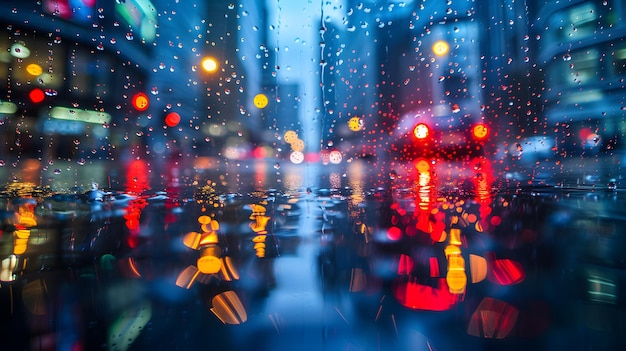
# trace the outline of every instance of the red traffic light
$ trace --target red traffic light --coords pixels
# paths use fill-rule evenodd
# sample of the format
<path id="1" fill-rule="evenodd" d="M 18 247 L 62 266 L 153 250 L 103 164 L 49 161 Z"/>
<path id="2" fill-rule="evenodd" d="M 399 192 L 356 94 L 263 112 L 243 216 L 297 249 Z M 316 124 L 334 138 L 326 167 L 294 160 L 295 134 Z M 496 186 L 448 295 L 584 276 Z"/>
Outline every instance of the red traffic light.
<path id="1" fill-rule="evenodd" d="M 180 123 L 181 117 L 177 112 L 169 112 L 165 117 L 165 124 L 169 127 L 173 127 L 177 126 Z"/>
<path id="2" fill-rule="evenodd" d="M 43 90 L 39 88 L 35 88 L 29 92 L 29 99 L 34 103 L 41 103 L 45 98 L 45 94 Z"/>
<path id="3" fill-rule="evenodd" d="M 149 97 L 144 93 L 140 92 L 136 94 L 135 94 L 132 99 L 132 104 L 133 108 L 140 112 L 143 111 L 147 110 L 149 106 Z"/>

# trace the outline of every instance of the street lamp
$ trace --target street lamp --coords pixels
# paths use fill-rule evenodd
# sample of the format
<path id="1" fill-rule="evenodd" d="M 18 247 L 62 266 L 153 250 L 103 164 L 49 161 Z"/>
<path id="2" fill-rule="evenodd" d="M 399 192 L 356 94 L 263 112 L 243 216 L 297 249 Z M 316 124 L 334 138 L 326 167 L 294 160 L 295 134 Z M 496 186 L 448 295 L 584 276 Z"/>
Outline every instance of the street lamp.
<path id="1" fill-rule="evenodd" d="M 202 59 L 201 63 L 202 69 L 206 72 L 210 73 L 214 73 L 218 68 L 218 63 L 216 59 L 212 57 L 208 56 Z"/>
<path id="2" fill-rule="evenodd" d="M 433 44 L 432 49 L 433 53 L 437 56 L 439 57 L 444 56 L 449 52 L 450 47 L 448 43 L 444 40 L 438 40 Z"/>

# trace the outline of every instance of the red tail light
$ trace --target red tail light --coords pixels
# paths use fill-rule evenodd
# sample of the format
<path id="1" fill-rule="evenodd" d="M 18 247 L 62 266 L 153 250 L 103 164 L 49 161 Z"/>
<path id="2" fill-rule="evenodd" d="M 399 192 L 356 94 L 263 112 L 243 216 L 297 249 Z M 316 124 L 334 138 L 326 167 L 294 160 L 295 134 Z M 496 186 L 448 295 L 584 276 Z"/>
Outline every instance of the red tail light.
<path id="1" fill-rule="evenodd" d="M 417 139 L 422 140 L 428 137 L 430 133 L 430 129 L 427 125 L 423 123 L 420 123 L 415 126 L 414 131 L 414 135 Z"/>

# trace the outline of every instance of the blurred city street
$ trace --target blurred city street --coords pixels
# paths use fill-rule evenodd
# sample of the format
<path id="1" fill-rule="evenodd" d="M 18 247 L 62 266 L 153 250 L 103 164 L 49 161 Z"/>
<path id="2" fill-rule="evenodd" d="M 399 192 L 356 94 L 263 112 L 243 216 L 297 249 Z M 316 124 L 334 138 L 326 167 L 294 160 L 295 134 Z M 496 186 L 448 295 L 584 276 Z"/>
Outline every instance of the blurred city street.
<path id="1" fill-rule="evenodd" d="M 0 350 L 48 351 L 117 350 L 340 350 L 353 351 L 422 350 L 626 350 L 626 195 L 626 86 L 626 2 L 587 0 L 451 0 L 447 1 L 343 0 L 295 1 L 44 0 L 33 2 L 0 0 L 0 146 Z"/>

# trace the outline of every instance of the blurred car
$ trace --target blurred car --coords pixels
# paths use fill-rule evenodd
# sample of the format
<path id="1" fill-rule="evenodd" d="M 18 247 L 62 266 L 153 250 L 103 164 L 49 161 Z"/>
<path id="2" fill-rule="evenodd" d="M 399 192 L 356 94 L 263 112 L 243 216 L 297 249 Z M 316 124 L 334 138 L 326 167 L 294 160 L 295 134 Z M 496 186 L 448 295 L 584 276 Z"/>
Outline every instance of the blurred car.
<path id="1" fill-rule="evenodd" d="M 434 107 L 413 111 L 402 116 L 392 134 L 391 152 L 395 154 L 400 154 L 403 159 L 411 159 L 429 157 L 444 159 L 458 159 L 484 155 L 485 142 L 489 140 L 490 132 L 490 127 L 479 114 L 461 110 L 458 106 L 439 105 Z"/>

